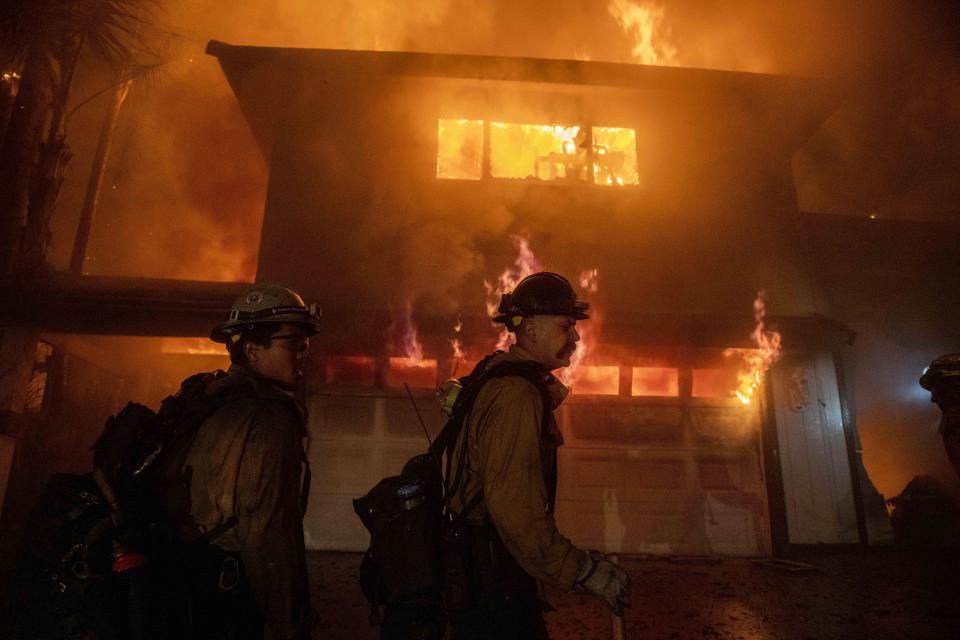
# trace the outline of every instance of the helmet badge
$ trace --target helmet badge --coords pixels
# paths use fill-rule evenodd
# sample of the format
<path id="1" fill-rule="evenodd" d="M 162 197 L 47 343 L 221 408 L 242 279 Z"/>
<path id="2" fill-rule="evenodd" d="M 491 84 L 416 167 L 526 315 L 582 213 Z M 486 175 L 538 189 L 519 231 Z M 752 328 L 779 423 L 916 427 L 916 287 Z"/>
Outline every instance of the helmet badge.
<path id="1" fill-rule="evenodd" d="M 263 300 L 263 293 L 259 291 L 254 291 L 247 296 L 245 300 L 246 303 L 251 305 L 259 303 Z"/>

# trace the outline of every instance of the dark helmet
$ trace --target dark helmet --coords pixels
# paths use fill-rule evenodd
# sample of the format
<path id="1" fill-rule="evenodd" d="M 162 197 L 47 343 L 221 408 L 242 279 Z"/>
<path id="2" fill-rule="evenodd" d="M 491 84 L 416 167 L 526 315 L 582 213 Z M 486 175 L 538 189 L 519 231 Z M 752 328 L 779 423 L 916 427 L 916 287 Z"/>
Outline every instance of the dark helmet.
<path id="1" fill-rule="evenodd" d="M 315 335 L 319 329 L 320 308 L 315 304 L 306 305 L 300 295 L 285 286 L 273 284 L 260 284 L 246 288 L 235 301 L 225 321 L 213 329 L 210 337 L 214 342 L 228 343 L 243 331 L 258 324 L 273 323 L 291 323 L 301 325 L 308 335 Z"/>
<path id="2" fill-rule="evenodd" d="M 540 272 L 528 276 L 519 282 L 513 292 L 503 294 L 494 321 L 505 324 L 510 331 L 516 331 L 519 325 L 517 318 L 539 315 L 563 315 L 579 320 L 588 319 L 589 303 L 579 300 L 569 281 L 561 275 L 551 272 Z"/>
<path id="3" fill-rule="evenodd" d="M 960 354 L 948 354 L 935 359 L 924 371 L 918 383 L 925 389 L 936 392 L 937 390 L 948 386 L 960 388 Z"/>

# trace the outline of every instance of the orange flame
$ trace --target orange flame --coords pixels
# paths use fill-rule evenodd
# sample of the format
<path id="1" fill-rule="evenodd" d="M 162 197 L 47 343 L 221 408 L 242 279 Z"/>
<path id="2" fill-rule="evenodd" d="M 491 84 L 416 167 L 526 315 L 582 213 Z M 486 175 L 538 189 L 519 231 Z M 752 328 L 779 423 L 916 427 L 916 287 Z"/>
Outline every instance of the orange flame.
<path id="1" fill-rule="evenodd" d="M 451 346 L 452 350 L 453 369 L 450 378 L 455 377 L 457 371 L 461 363 L 466 362 L 466 355 L 463 349 L 463 345 L 459 335 L 462 329 L 462 321 L 459 316 L 453 328 L 455 337 L 449 339 L 448 341 Z"/>
<path id="2" fill-rule="evenodd" d="M 208 338 L 204 337 L 164 337 L 162 343 L 161 352 L 168 354 L 211 355 L 223 356 L 227 355 L 225 348 L 221 345 L 213 342 Z"/>
<path id="3" fill-rule="evenodd" d="M 418 336 L 418 331 L 412 317 L 412 300 L 407 300 L 405 304 L 404 311 L 403 326 L 401 336 L 402 343 L 401 347 L 406 357 L 405 359 L 408 366 L 426 366 L 424 359 L 423 348 Z"/>
<path id="4" fill-rule="evenodd" d="M 766 371 L 781 358 L 781 336 L 779 332 L 766 330 L 764 320 L 766 312 L 766 292 L 762 289 L 753 303 L 754 317 L 756 324 L 755 328 L 751 335 L 752 342 L 756 345 L 756 349 L 728 349 L 723 352 L 726 357 L 737 356 L 741 361 L 738 376 L 738 388 L 732 393 L 745 405 L 749 405 L 754 394 L 761 387 Z"/>
<path id="5" fill-rule="evenodd" d="M 495 283 L 484 281 L 487 294 L 486 306 L 489 318 L 496 315 L 502 294 L 511 292 L 522 279 L 530 275 L 545 270 L 531 250 L 528 240 L 519 236 L 511 236 L 511 240 L 517 249 L 518 254 L 513 267 L 509 267 L 502 272 Z M 513 341 L 513 335 L 505 326 L 500 329 L 496 349 L 505 351 Z"/>
<path id="6" fill-rule="evenodd" d="M 570 365 L 563 370 L 558 376 L 565 385 L 572 388 L 576 386 L 583 376 L 584 370 L 582 366 L 587 355 L 593 347 L 600 317 L 598 310 L 594 307 L 591 311 L 591 320 L 586 323 L 578 324 L 577 328 L 580 338 L 577 348 L 570 357 Z M 578 278 L 581 288 L 594 294 L 598 289 L 599 279 L 599 272 L 597 268 L 582 270 Z"/>
<path id="7" fill-rule="evenodd" d="M 642 0 L 638 2 L 629 0 L 610 0 L 607 8 L 609 13 L 618 23 L 624 32 L 634 38 L 633 57 L 638 63 L 653 65 L 674 65 L 678 64 L 676 48 L 664 38 L 663 22 L 664 16 L 664 7 L 659 3 Z"/>

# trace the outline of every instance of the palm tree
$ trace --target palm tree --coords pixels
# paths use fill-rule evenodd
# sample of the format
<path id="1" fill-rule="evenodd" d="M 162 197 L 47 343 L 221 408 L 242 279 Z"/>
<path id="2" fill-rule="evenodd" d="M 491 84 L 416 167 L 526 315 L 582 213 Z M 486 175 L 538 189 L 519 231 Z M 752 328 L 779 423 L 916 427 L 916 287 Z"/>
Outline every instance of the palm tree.
<path id="1" fill-rule="evenodd" d="M 143 43 L 155 40 L 156 0 L 6 0 L 0 11 L 0 72 L 20 75 L 9 122 L 0 138 L 0 274 L 31 271 L 43 263 L 49 241 L 49 222 L 62 186 L 63 174 L 72 156 L 65 139 L 70 112 L 68 108 L 75 79 L 81 66 L 105 71 L 121 85 L 125 85 L 135 73 L 156 66 L 156 53 Z M 141 62 L 145 54 L 151 59 L 146 63 Z"/>

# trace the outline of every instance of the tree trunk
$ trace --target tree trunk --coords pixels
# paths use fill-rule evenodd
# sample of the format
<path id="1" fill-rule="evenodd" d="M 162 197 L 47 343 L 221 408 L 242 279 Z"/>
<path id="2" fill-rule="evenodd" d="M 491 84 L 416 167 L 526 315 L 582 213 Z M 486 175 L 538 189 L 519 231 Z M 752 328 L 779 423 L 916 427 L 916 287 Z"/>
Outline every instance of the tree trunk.
<path id="1" fill-rule="evenodd" d="M 74 35 L 65 35 L 60 39 L 58 51 L 59 70 L 52 103 L 47 139 L 41 144 L 36 170 L 30 186 L 27 214 L 17 260 L 14 266 L 21 272 L 32 272 L 43 265 L 50 242 L 49 222 L 54 212 L 62 187 L 65 172 L 72 155 L 66 142 L 67 109 L 72 83 L 83 45 L 83 37 Z"/>
<path id="2" fill-rule="evenodd" d="M 121 80 L 116 89 L 109 109 L 103 123 L 82 209 L 70 264 L 70 272 L 77 275 L 82 275 L 85 258 L 93 221 L 99 201 L 103 180 L 118 116 L 132 84 L 132 80 Z"/>
<path id="3" fill-rule="evenodd" d="M 31 178 L 37 165 L 44 127 L 52 104 L 56 73 L 56 66 L 53 53 L 48 38 L 39 38 L 31 47 L 26 60 L 13 110 L 0 152 L 0 275 L 11 273 L 18 265 L 20 247 L 27 218 Z"/>

